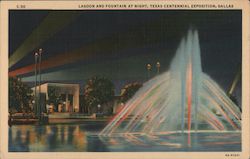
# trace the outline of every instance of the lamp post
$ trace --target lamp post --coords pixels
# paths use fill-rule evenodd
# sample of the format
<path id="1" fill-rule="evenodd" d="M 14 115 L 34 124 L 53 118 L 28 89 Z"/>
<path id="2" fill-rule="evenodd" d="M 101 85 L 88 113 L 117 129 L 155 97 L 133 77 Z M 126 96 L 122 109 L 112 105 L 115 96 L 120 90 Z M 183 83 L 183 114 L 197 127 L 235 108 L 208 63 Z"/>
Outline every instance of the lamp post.
<path id="1" fill-rule="evenodd" d="M 64 100 L 63 105 L 60 109 L 61 109 L 61 112 L 67 112 L 68 111 L 66 107 L 67 107 L 66 104 L 66 100 L 65 102 Z"/>
<path id="2" fill-rule="evenodd" d="M 160 72 L 160 64 L 159 60 L 156 64 L 157 72 L 157 76 Z"/>
<path id="3" fill-rule="evenodd" d="M 152 67 L 151 64 L 147 64 L 147 69 L 148 75 L 148 79 L 150 79 L 150 72 Z"/>
<path id="4" fill-rule="evenodd" d="M 98 109 L 98 113 L 100 113 L 100 111 L 101 105 L 99 104 L 97 105 Z"/>
<path id="5" fill-rule="evenodd" d="M 32 100 L 32 106 L 33 106 L 32 110 L 34 110 L 35 102 L 36 101 Z"/>
<path id="6" fill-rule="evenodd" d="M 35 94 L 34 92 L 35 99 L 34 103 L 35 107 L 34 105 L 35 110 L 35 114 L 38 115 L 37 100 L 37 66 L 38 54 L 36 51 L 34 55 L 35 59 L 35 66 L 34 70 L 35 74 Z"/>
<path id="7" fill-rule="evenodd" d="M 38 96 L 39 102 L 39 116 L 41 120 L 42 109 L 41 106 L 41 62 L 42 54 L 42 50 L 40 47 L 39 52 L 39 64 L 38 69 L 39 73 L 38 71 L 39 77 L 39 92 Z"/>

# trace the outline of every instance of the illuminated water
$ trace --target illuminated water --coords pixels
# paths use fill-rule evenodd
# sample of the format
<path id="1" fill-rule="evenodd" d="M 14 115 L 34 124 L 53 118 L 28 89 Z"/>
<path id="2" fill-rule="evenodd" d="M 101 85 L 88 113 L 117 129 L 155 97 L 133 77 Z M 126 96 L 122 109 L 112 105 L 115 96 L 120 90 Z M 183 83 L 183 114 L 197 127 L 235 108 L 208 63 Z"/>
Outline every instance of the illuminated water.
<path id="1" fill-rule="evenodd" d="M 120 135 L 117 135 L 113 137 L 101 137 L 96 134 L 105 126 L 106 122 L 90 122 L 86 124 L 75 124 L 53 125 L 42 126 L 22 125 L 13 126 L 9 128 L 9 151 L 12 152 L 84 152 L 96 152 L 98 151 L 107 152 L 111 151 L 116 152 L 161 151 L 161 152 L 168 151 L 241 151 L 241 132 L 211 133 L 206 133 L 202 132 L 198 133 L 192 133 L 192 148 L 187 145 L 183 145 L 180 143 L 186 143 L 187 134 L 182 135 L 181 133 L 161 134 L 153 136 L 138 134 L 132 134 L 124 136 Z"/>
<path id="2" fill-rule="evenodd" d="M 188 133 L 188 138 L 187 142 L 191 147 L 191 132 L 196 131 L 205 130 L 210 132 L 211 130 L 220 132 L 223 131 L 241 130 L 241 113 L 239 109 L 216 83 L 206 74 L 202 72 L 200 56 L 200 50 L 198 34 L 197 30 L 189 29 L 187 36 L 182 39 L 168 71 L 146 82 L 141 89 L 137 92 L 133 98 L 126 103 L 124 107 L 102 131 L 99 135 L 112 137 L 118 133 L 122 133 L 126 134 L 133 133 L 152 135 L 160 133 L 165 133 L 173 131 L 180 131 Z M 207 123 L 205 128 L 203 123 Z"/>
<path id="3" fill-rule="evenodd" d="M 133 98 L 126 103 L 124 107 L 99 134 L 101 139 L 104 143 L 121 144 L 121 148 L 118 146 L 111 146 L 113 151 L 124 149 L 125 144 L 129 150 L 133 147 L 133 150 L 144 151 L 146 147 L 153 147 L 153 151 L 207 151 L 222 151 L 235 149 L 239 151 L 241 123 L 241 113 L 239 109 L 216 83 L 207 74 L 203 72 L 201 67 L 200 50 L 198 34 L 197 30 L 189 29 L 187 36 L 182 39 L 170 66 L 169 70 L 144 83 L 143 87 L 135 94 Z"/>

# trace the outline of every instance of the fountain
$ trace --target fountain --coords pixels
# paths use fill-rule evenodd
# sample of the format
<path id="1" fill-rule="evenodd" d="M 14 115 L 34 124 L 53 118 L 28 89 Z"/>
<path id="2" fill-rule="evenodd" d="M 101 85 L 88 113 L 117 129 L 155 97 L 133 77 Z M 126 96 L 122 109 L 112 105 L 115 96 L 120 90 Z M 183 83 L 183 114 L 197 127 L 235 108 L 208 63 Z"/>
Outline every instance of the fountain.
<path id="1" fill-rule="evenodd" d="M 99 136 L 105 137 L 112 137 L 118 135 L 129 136 L 137 134 L 150 136 L 173 133 L 187 134 L 187 142 L 189 146 L 191 143 L 191 133 L 204 132 L 214 133 L 213 132 L 241 131 L 241 113 L 239 109 L 222 90 L 216 82 L 211 79 L 208 75 L 202 72 L 200 54 L 200 49 L 198 31 L 193 29 L 189 29 L 188 33 L 181 41 L 168 71 L 159 75 L 144 83 L 142 88 L 126 103 L 124 107 L 109 123 L 100 133 Z"/>

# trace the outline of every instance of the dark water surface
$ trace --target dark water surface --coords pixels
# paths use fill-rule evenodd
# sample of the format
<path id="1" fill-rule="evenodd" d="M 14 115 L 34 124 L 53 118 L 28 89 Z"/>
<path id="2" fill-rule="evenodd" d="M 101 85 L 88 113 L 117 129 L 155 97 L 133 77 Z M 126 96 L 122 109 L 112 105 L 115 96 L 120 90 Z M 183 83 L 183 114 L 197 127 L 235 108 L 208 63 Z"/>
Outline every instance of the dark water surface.
<path id="1" fill-rule="evenodd" d="M 96 135 L 102 130 L 106 124 L 105 122 L 89 122 L 85 124 L 70 124 L 48 125 L 41 126 L 31 125 L 15 125 L 9 128 L 9 151 L 12 152 L 110 152 L 134 152 L 157 151 L 161 152 L 168 151 L 241 151 L 241 133 L 237 132 L 211 133 L 205 133 L 203 132 L 191 134 L 191 142 L 189 146 L 188 141 L 188 135 L 186 134 L 175 133 L 169 134 L 161 134 L 152 136 L 137 134 L 118 135 L 110 137 L 101 137 Z"/>

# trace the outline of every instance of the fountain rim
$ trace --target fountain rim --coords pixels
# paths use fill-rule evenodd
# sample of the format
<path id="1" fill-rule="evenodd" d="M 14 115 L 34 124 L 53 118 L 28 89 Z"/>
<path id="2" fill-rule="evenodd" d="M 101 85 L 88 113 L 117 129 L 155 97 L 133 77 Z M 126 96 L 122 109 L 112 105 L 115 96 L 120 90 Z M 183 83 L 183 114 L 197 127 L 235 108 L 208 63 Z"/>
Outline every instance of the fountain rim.
<path id="1" fill-rule="evenodd" d="M 123 133 L 115 132 L 117 133 L 107 134 L 97 134 L 97 136 L 106 137 L 119 137 L 129 135 L 137 135 L 144 136 L 142 135 L 149 136 L 166 135 L 175 134 L 185 134 L 192 133 L 190 134 L 203 133 L 240 133 L 243 131 L 239 130 L 225 130 L 221 131 L 215 130 L 193 130 L 187 131 L 189 130 L 185 130 L 183 131 L 179 130 L 177 131 L 169 131 L 163 132 L 147 133 L 137 132 Z"/>

